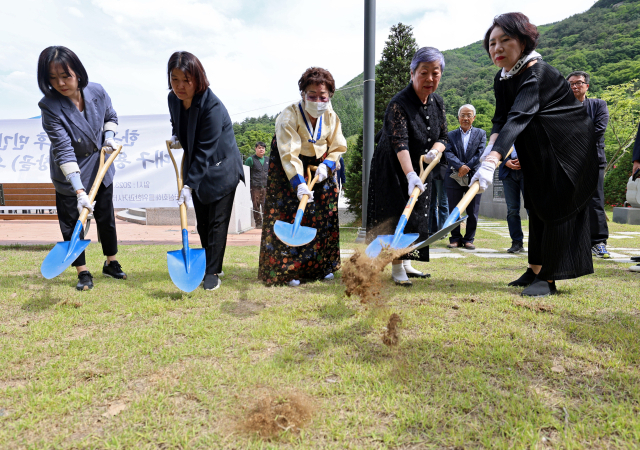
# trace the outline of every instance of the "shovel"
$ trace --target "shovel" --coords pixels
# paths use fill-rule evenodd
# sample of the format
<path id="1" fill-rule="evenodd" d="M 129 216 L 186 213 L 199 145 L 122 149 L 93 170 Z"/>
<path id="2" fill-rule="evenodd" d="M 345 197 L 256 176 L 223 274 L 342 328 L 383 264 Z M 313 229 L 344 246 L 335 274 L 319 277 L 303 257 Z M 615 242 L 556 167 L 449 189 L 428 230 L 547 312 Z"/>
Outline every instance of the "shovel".
<path id="1" fill-rule="evenodd" d="M 467 218 L 467 216 L 461 217 L 461 211 L 465 211 L 467 207 L 477 194 L 480 188 L 479 181 L 475 181 L 469 188 L 468 192 L 464 195 L 460 201 L 450 214 L 444 224 L 442 229 L 423 242 L 419 243 L 414 249 L 420 249 L 434 242 L 444 236 L 450 231 L 454 229 Z M 510 155 L 513 150 L 513 146 L 504 158 L 505 159 Z"/>
<path id="2" fill-rule="evenodd" d="M 206 269 L 206 258 L 205 249 L 190 249 L 188 240 L 187 221 L 187 206 L 185 201 L 180 206 L 180 217 L 182 232 L 182 240 L 183 246 L 182 250 L 167 251 L 167 261 L 168 269 L 171 279 L 178 288 L 186 292 L 190 292 L 197 288 L 204 278 Z M 177 164 L 171 151 L 171 141 L 166 141 L 167 149 L 173 163 L 176 172 L 178 191 L 179 194 L 183 188 L 182 169 L 184 161 L 184 155 L 182 160 L 181 169 L 179 170 Z"/>
<path id="3" fill-rule="evenodd" d="M 274 231 L 277 237 L 284 243 L 289 246 L 294 247 L 305 245 L 312 241 L 316 236 L 317 231 L 315 228 L 302 226 L 300 225 L 302 220 L 305 208 L 309 199 L 309 195 L 303 195 L 298 208 L 293 225 L 279 220 L 274 224 Z M 308 186 L 311 191 L 318 179 L 318 173 Z M 308 179 L 311 179 L 311 170 L 316 170 L 317 166 L 308 166 Z"/>
<path id="4" fill-rule="evenodd" d="M 401 249 L 409 247 L 419 238 L 419 233 L 403 234 L 404 229 L 406 225 L 419 196 L 421 193 L 419 188 L 415 187 L 407 203 L 393 235 L 379 235 L 370 243 L 365 252 L 368 257 L 374 258 L 379 255 L 383 248 L 394 249 Z M 435 159 L 424 169 L 425 155 L 420 158 L 421 170 L 420 178 L 423 184 L 428 175 L 439 162 L 443 152 L 439 152 Z"/>
<path id="5" fill-rule="evenodd" d="M 41 273 L 45 279 L 51 279 L 59 275 L 76 260 L 79 255 L 86 249 L 90 242 L 90 239 L 80 239 L 80 235 L 86 225 L 89 209 L 83 208 L 75 227 L 70 240 L 57 243 L 44 259 L 41 266 Z M 114 150 L 106 162 L 104 161 L 106 149 L 102 148 L 100 155 L 100 162 L 99 169 L 91 189 L 88 195 L 89 203 L 93 204 L 99 188 L 107 171 L 123 147 L 119 145 L 119 149 Z"/>

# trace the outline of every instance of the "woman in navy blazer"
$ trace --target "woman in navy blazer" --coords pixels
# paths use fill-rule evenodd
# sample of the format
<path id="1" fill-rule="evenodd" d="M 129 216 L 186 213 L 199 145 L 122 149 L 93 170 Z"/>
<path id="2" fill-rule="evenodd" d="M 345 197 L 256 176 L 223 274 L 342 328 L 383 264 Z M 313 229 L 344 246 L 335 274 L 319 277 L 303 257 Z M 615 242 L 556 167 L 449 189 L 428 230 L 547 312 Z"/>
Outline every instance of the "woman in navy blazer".
<path id="1" fill-rule="evenodd" d="M 224 105 L 210 89 L 204 68 L 198 58 L 188 52 L 175 52 L 169 59 L 167 70 L 169 89 L 168 101 L 173 133 L 171 147 L 184 149 L 183 164 L 184 187 L 180 194 L 178 204 L 192 200 L 197 220 L 197 228 L 202 245 L 206 253 L 206 272 L 204 280 L 204 290 L 216 290 L 220 285 L 219 275 L 222 271 L 222 264 L 226 247 L 226 238 L 234 200 L 236 188 L 240 180 L 244 181 L 243 160 L 236 143 L 231 119 Z"/>
<path id="2" fill-rule="evenodd" d="M 61 232 L 65 241 L 70 239 L 81 211 L 85 206 L 94 214 L 104 254 L 107 258 L 102 269 L 104 275 L 125 280 L 126 276 L 116 258 L 117 242 L 113 204 L 113 180 L 115 169 L 113 165 L 109 169 L 98 191 L 94 204 L 90 204 L 86 191 L 92 187 L 99 165 L 99 151 L 103 146 L 112 151 L 117 145 L 113 138 L 117 129 L 118 119 L 108 95 L 101 85 L 89 82 L 86 70 L 74 52 L 63 46 L 51 46 L 41 52 L 38 63 L 38 85 L 44 96 L 39 103 L 42 114 L 42 125 L 50 140 L 50 175 L 56 191 L 56 205 Z M 86 265 L 84 251 L 73 263 L 78 273 L 77 290 L 88 290 L 93 288 L 93 278 Z"/>

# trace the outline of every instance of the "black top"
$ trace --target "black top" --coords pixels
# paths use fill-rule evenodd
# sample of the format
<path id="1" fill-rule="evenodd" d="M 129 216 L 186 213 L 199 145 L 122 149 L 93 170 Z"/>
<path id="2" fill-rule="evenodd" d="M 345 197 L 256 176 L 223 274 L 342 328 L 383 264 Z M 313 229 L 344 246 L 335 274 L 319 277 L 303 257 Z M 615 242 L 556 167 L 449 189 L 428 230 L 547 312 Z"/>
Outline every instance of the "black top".
<path id="1" fill-rule="evenodd" d="M 204 204 L 209 204 L 218 200 L 235 190 L 240 180 L 244 181 L 244 173 L 242 165 L 242 157 L 237 146 L 230 117 L 223 104 L 211 90 L 207 89 L 203 94 L 198 94 L 194 97 L 190 108 L 186 110 L 182 107 L 182 103 L 173 92 L 168 93 L 168 101 L 172 127 L 172 133 L 178 137 L 185 151 L 186 158 L 183 165 L 184 183 L 193 189 L 199 200 Z M 184 116 L 188 116 L 186 129 L 183 124 Z"/>
<path id="2" fill-rule="evenodd" d="M 601 166 L 606 165 L 605 144 L 605 133 L 609 120 L 609 113 L 606 101 L 600 99 L 590 98 L 585 98 L 583 104 L 586 109 L 589 116 L 592 120 L 594 124 L 596 144 L 597 146 L 599 162 Z"/>
<path id="3" fill-rule="evenodd" d="M 494 80 L 496 104 L 492 133 L 500 133 L 493 148 L 504 157 L 512 145 L 516 147 L 524 178 L 525 204 L 527 208 L 532 208 L 544 221 L 557 222 L 563 221 L 575 215 L 588 203 L 597 184 L 598 174 L 598 161 L 593 124 L 581 102 L 576 99 L 567 82 L 557 69 L 540 60 L 535 64 L 523 70 L 520 74 L 506 80 L 500 80 L 500 71 Z"/>
<path id="4" fill-rule="evenodd" d="M 639 126 L 634 145 L 633 151 L 633 155 L 632 157 L 633 161 L 640 161 L 640 123 Z"/>
<path id="5" fill-rule="evenodd" d="M 437 94 L 431 94 L 425 104 L 420 100 L 411 83 L 393 97 L 386 109 L 382 131 L 379 136 L 379 142 L 372 158 L 369 186 L 368 211 L 367 227 L 369 232 L 367 238 L 372 239 L 379 234 L 393 234 L 394 229 L 409 197 L 407 180 L 396 153 L 404 150 L 409 151 L 414 170 L 419 175 L 420 171 L 419 158 L 429 151 L 437 141 L 445 145 L 448 141 L 446 116 L 443 99 Z M 428 209 L 430 201 L 430 189 L 433 172 L 425 184 L 426 191 L 420 195 L 404 232 L 428 233 Z"/>

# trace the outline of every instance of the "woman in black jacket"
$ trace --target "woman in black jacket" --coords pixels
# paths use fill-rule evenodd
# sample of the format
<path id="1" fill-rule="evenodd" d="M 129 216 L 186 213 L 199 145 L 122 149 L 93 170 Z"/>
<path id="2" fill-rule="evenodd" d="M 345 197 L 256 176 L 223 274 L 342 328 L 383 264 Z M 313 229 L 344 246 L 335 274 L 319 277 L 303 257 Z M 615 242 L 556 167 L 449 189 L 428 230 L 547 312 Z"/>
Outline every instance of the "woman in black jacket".
<path id="1" fill-rule="evenodd" d="M 470 183 L 479 180 L 482 192 L 491 184 L 496 166 L 515 143 L 523 177 L 525 206 L 529 212 L 529 229 L 528 270 L 510 286 L 528 286 L 521 294 L 525 296 L 544 296 L 556 293 L 555 280 L 570 279 L 593 273 L 588 204 L 597 185 L 598 163 L 593 124 L 582 104 L 576 99 L 567 82 L 557 69 L 545 63 L 535 51 L 539 36 L 536 28 L 521 12 L 498 15 L 484 37 L 484 46 L 495 64 L 502 69 L 495 77 L 494 84 L 496 107 L 490 141 L 485 152 L 486 158 Z"/>
<path id="2" fill-rule="evenodd" d="M 208 87 L 209 83 L 203 66 L 196 56 L 187 52 L 175 52 L 169 59 L 167 70 L 170 92 L 168 98 L 168 103 L 172 126 L 172 147 L 184 149 L 183 164 L 184 187 L 180 194 L 178 204 L 192 200 L 197 220 L 197 228 L 202 245 L 206 253 L 206 274 L 204 280 L 204 290 L 215 290 L 221 285 L 218 275 L 222 272 L 222 264 L 226 247 L 226 239 L 236 188 L 240 180 L 244 181 L 242 158 L 235 140 L 231 119 L 224 105 Z"/>

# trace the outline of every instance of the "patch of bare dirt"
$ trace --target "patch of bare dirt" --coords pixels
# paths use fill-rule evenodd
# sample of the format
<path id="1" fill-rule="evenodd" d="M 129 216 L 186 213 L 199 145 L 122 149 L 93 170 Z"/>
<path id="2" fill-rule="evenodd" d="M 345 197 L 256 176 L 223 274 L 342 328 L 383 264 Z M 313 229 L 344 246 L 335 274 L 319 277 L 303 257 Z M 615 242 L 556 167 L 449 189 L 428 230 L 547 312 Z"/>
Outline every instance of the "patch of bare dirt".
<path id="1" fill-rule="evenodd" d="M 254 405 L 247 411 L 246 416 L 240 425 L 241 430 L 255 434 L 264 439 L 272 439 L 282 432 L 297 433 L 311 421 L 314 409 L 311 399 L 305 395 L 298 392 L 290 392 L 282 395 L 274 393 L 266 393 L 259 397 Z"/>
<path id="2" fill-rule="evenodd" d="M 396 346 L 399 344 L 400 338 L 398 332 L 398 325 L 403 322 L 400 317 L 397 313 L 393 313 L 390 317 L 385 331 L 382 336 L 382 340 L 384 344 L 390 347 Z"/>
<path id="3" fill-rule="evenodd" d="M 532 302 L 532 303 L 521 301 L 513 301 L 513 305 L 525 308 L 535 312 L 539 312 L 550 313 L 553 311 L 553 306 L 537 302 Z"/>

